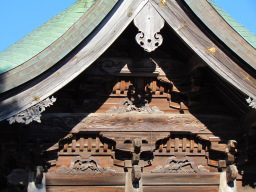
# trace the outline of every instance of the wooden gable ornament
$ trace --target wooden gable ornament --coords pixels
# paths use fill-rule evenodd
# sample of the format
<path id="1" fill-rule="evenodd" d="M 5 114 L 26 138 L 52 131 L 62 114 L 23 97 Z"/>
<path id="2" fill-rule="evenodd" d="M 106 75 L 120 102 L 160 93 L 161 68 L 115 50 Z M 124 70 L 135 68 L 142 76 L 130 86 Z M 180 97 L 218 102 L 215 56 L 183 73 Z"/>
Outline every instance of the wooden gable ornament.
<path id="1" fill-rule="evenodd" d="M 155 9 L 152 5 L 151 3 L 148 3 L 139 13 L 134 19 L 134 23 L 137 28 L 138 28 L 139 32 L 136 36 L 136 40 L 137 42 L 145 51 L 150 52 L 154 51 L 157 48 L 161 45 L 163 41 L 163 37 L 159 33 L 160 31 L 164 26 L 165 21 L 164 20 Z"/>

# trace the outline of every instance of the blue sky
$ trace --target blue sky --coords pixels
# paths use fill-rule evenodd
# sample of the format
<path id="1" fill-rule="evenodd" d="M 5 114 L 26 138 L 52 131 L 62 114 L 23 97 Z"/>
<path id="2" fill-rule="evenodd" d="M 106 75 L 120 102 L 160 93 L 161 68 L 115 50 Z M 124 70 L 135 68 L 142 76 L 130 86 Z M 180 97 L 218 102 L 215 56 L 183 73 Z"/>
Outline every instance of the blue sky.
<path id="1" fill-rule="evenodd" d="M 0 52 L 45 22 L 57 14 L 76 1 L 77 0 L 45 0 L 41 1 L 35 0 L 0 0 L 0 22 L 1 26 L 0 35 Z M 256 35 L 256 0 L 213 0 L 234 18 L 251 31 Z"/>
<path id="2" fill-rule="evenodd" d="M 256 34 L 256 0 L 212 0 L 236 20 L 246 27 L 248 29 L 255 34 Z"/>

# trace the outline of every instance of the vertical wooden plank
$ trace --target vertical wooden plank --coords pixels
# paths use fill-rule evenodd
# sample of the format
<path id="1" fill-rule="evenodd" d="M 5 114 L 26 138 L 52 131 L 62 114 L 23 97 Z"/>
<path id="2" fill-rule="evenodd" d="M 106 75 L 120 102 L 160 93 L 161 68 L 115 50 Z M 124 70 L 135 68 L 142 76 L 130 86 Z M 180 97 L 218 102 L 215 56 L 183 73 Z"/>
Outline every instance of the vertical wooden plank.
<path id="1" fill-rule="evenodd" d="M 164 87 L 162 86 L 160 86 L 160 94 L 162 95 L 164 92 Z"/>
<path id="2" fill-rule="evenodd" d="M 174 141 L 174 150 L 177 151 L 178 151 L 179 147 L 179 138 L 177 136 Z"/>
<path id="3" fill-rule="evenodd" d="M 118 81 L 113 88 L 113 92 L 115 95 L 117 88 L 118 90 Z"/>
<path id="4" fill-rule="evenodd" d="M 159 152 L 162 152 L 163 150 L 163 145 L 162 143 L 159 147 Z"/>
<path id="5" fill-rule="evenodd" d="M 183 138 L 182 141 L 182 151 L 186 151 L 186 144 L 187 138 Z"/>
<path id="6" fill-rule="evenodd" d="M 82 135 L 80 138 L 80 145 L 79 150 L 82 152 L 84 149 L 84 139 Z"/>
<path id="7" fill-rule="evenodd" d="M 67 152 L 68 146 L 68 144 L 65 144 L 63 148 L 63 152 Z"/>
<path id="8" fill-rule="evenodd" d="M 103 151 L 106 152 L 107 152 L 108 148 L 108 144 L 106 143 L 104 143 L 103 146 Z"/>
<path id="9" fill-rule="evenodd" d="M 157 88 L 156 81 L 153 81 L 152 86 L 152 92 L 155 93 Z"/>
<path id="10" fill-rule="evenodd" d="M 200 143 L 198 143 L 198 152 L 201 153 L 202 149 L 202 144 Z"/>
<path id="11" fill-rule="evenodd" d="M 96 150 L 96 139 L 94 138 L 92 138 L 92 151 L 95 152 Z"/>
<path id="12" fill-rule="evenodd" d="M 166 151 L 169 152 L 170 152 L 171 146 L 171 139 L 170 137 L 167 143 Z"/>
<path id="13" fill-rule="evenodd" d="M 95 140 L 96 146 L 95 151 L 98 152 L 99 152 L 100 146 L 100 142 L 98 137 L 97 136 Z"/>
<path id="14" fill-rule="evenodd" d="M 190 152 L 193 152 L 194 150 L 194 139 L 191 135 L 190 144 Z"/>
<path id="15" fill-rule="evenodd" d="M 75 152 L 76 148 L 76 136 L 74 135 L 72 140 L 71 149 L 72 152 Z"/>
<path id="16" fill-rule="evenodd" d="M 117 95 L 120 95 L 120 91 L 121 83 L 118 81 L 116 85 L 116 91 L 115 91 Z"/>
<path id="17" fill-rule="evenodd" d="M 122 80 L 121 81 L 120 90 L 122 95 L 123 94 L 125 90 L 125 82 L 126 81 Z"/>
<path id="18" fill-rule="evenodd" d="M 171 138 L 171 147 L 170 151 L 173 152 L 175 151 L 174 146 L 175 148 L 175 138 Z"/>
<path id="19" fill-rule="evenodd" d="M 92 138 L 90 136 L 88 139 L 88 151 L 90 152 L 92 149 Z"/>

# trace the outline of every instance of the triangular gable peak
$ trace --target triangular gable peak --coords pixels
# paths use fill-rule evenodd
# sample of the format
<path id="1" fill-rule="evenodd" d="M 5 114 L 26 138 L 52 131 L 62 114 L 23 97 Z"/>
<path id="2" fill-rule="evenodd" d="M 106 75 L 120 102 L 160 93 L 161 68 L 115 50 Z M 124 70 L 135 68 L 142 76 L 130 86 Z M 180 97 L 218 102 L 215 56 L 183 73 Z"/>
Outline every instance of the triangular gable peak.
<path id="1" fill-rule="evenodd" d="M 8 118 L 42 101 L 70 82 L 88 67 L 107 50 L 110 45 L 115 41 L 131 22 L 135 21 L 135 24 L 144 35 L 136 38 L 138 43 L 147 51 L 152 51 L 161 45 L 162 40 L 158 33 L 162 27 L 164 23 L 169 25 L 187 45 L 217 73 L 242 92 L 252 98 L 256 98 L 256 80 L 241 67 L 238 65 L 229 57 L 207 36 L 200 29 L 188 16 L 176 1 L 161 1 L 137 0 L 135 1 L 125 0 L 117 3 L 115 7 L 86 39 L 63 60 L 55 68 L 50 70 L 39 78 L 32 81 L 25 86 L 17 93 L 7 99 L 1 101 L 0 106 L 1 107 L 0 120 Z M 140 24 L 146 15 L 153 20 L 149 22 L 145 22 L 145 26 Z M 140 40 L 140 37 L 147 37 L 145 41 Z"/>

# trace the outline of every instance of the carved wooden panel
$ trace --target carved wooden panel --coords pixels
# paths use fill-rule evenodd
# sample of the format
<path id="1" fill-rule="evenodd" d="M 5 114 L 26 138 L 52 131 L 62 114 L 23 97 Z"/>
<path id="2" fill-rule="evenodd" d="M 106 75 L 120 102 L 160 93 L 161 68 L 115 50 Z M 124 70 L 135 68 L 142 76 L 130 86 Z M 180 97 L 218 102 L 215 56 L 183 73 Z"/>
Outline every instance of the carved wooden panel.
<path id="1" fill-rule="evenodd" d="M 181 158 L 171 157 L 167 159 L 165 166 L 160 166 L 162 165 L 157 166 L 156 168 L 151 171 L 151 173 L 185 173 L 183 174 L 190 173 L 204 173 L 211 172 L 207 169 L 203 167 L 205 166 L 202 165 L 196 166 L 190 159 L 185 157 L 183 158 Z"/>
<path id="2" fill-rule="evenodd" d="M 228 117 L 212 115 L 197 115 L 196 117 L 190 114 L 155 114 L 153 116 L 146 114 L 135 114 L 131 113 L 125 114 L 113 115 L 105 113 L 106 114 L 95 114 L 89 115 L 78 122 L 77 123 L 72 132 L 77 133 L 80 131 L 130 131 L 150 131 L 154 132 L 161 131 L 173 131 L 188 132 L 198 134 L 212 134 L 211 130 L 214 130 L 215 133 L 222 134 L 226 133 L 227 130 L 232 131 L 239 131 L 240 121 L 237 119 L 232 117 Z M 225 130 L 222 128 L 225 127 Z"/>
<path id="3" fill-rule="evenodd" d="M 170 137 L 165 140 L 161 140 L 161 141 L 157 143 L 156 149 L 155 153 L 159 155 L 164 154 L 175 154 L 175 153 L 180 155 L 183 154 L 184 156 L 195 155 L 202 156 L 206 155 L 206 152 L 208 152 L 208 146 L 209 144 L 204 141 L 199 139 L 196 135 L 192 134 L 184 134 L 173 133 Z"/>
<path id="4" fill-rule="evenodd" d="M 56 172 L 57 174 L 66 175 L 84 175 L 101 174 L 114 174 L 116 171 L 106 166 L 107 167 L 101 167 L 96 160 L 92 157 L 86 158 L 76 157 L 74 158 L 73 158 L 69 167 L 68 167 L 64 165 L 59 168 Z"/>
<path id="5" fill-rule="evenodd" d="M 90 135 L 81 133 L 79 134 L 71 134 L 66 137 L 59 142 L 59 148 L 60 150 L 59 155 L 79 155 L 83 157 L 88 157 L 88 155 L 95 153 L 108 155 L 106 154 L 111 154 L 111 151 L 115 149 L 115 141 L 109 139 L 103 138 L 99 135 L 95 134 Z"/>

